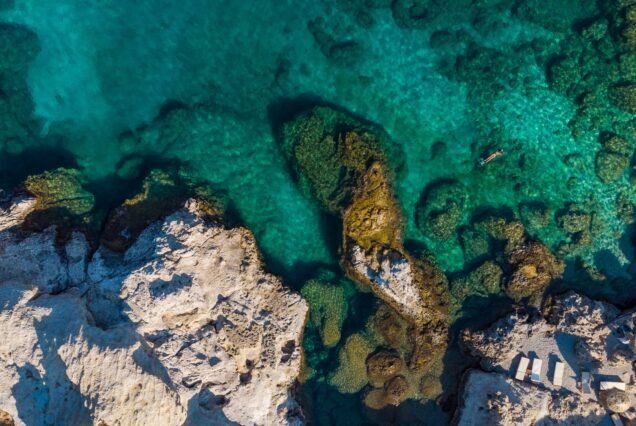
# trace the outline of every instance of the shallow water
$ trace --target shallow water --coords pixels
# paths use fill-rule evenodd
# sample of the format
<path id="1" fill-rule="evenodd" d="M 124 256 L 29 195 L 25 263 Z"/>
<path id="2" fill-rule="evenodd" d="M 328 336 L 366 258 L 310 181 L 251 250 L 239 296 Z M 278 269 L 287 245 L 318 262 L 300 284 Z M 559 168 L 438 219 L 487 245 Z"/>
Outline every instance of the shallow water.
<path id="1" fill-rule="evenodd" d="M 26 74 L 35 114 L 42 124 L 38 132 L 18 141 L 0 140 L 0 184 L 8 189 L 30 174 L 60 166 L 79 166 L 102 206 L 114 206 L 133 193 L 147 169 L 177 162 L 188 174 L 228 193 L 238 218 L 254 232 L 270 270 L 283 276 L 287 284 L 297 289 L 321 266 L 338 272 L 339 224 L 299 191 L 277 143 L 275 129 L 303 105 L 331 103 L 383 126 L 405 154 L 406 166 L 394 184 L 406 218 L 406 239 L 424 243 L 447 274 L 460 273 L 466 265 L 457 239 L 440 243 L 427 239 L 416 227 L 414 209 L 425 187 L 440 178 L 461 180 L 469 196 L 462 223 L 468 225 L 476 208 L 507 209 L 517 216 L 519 203 L 541 201 L 554 213 L 570 202 L 587 203 L 606 226 L 595 232 L 592 245 L 577 256 L 605 272 L 606 279 L 594 282 L 582 270 L 574 257 L 569 259 L 565 277 L 554 289 L 576 288 L 623 304 L 635 300 L 632 234 L 617 217 L 613 201 L 621 191 L 634 202 L 628 171 L 609 185 L 600 181 L 593 170 L 601 131 L 617 131 L 633 145 L 632 115 L 603 101 L 601 117 L 574 138 L 571 128 L 581 102 L 554 89 L 547 80 L 550 59 L 575 49 L 589 18 L 614 17 L 614 2 L 532 2 L 454 0 L 438 8 L 439 15 L 415 30 L 397 26 L 388 1 L 354 0 L 229 2 L 148 0 L 106 0 L 88 8 L 72 0 L 15 0 L 15 6 L 0 13 L 1 20 L 25 25 L 38 35 L 42 49 Z M 406 424 L 421 420 L 435 425 L 448 420 L 449 401 L 441 406 L 413 402 L 377 414 L 363 407 L 359 395 L 342 396 L 324 381 L 337 362 L 337 349 L 324 350 L 308 329 L 306 345 L 308 359 L 319 371 L 303 388 L 308 412 L 317 424 L 364 424 L 391 421 Z M 207 105 L 175 144 L 127 146 L 118 135 L 153 123 L 165 104 Z M 357 41 L 359 49 L 345 58 L 327 57 L 307 24 L 321 18 L 317 25 L 339 42 Z M 460 326 L 480 326 L 482 306 L 494 313 L 509 306 L 508 300 L 484 299 L 467 306 Z M 469 363 L 452 344 L 446 363 L 450 363 L 447 389 L 452 396 L 458 373 Z M 351 308 L 342 337 L 363 327 L 370 310 Z M 535 236 L 554 249 L 566 237 L 552 222 Z M 484 168 L 477 167 L 478 158 L 501 147 L 506 153 Z M 350 301 L 351 305 L 374 305 L 369 294 L 355 294 Z M 122 174 L 122 164 L 132 156 L 137 159 L 132 173 Z M 550 9 L 558 22 L 536 11 Z M 619 45 L 620 30 L 610 29 L 619 35 L 606 36 Z M 577 153 L 576 163 L 565 158 Z M 618 54 L 602 61 L 618 61 Z"/>

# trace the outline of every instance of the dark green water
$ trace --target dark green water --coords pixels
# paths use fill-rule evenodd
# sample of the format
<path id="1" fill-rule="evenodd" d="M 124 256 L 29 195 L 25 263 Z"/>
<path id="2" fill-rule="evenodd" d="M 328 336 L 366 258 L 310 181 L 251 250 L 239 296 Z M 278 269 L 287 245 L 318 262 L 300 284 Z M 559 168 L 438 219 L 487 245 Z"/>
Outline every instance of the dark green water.
<path id="1" fill-rule="evenodd" d="M 256 1 L 228 2 L 197 0 L 106 0 L 89 7 L 74 0 L 0 0 L 2 21 L 25 26 L 37 35 L 39 49 L 28 64 L 18 64 L 33 43 L 24 34 L 0 39 L 1 113 L 6 124 L 0 130 L 0 185 L 8 190 L 31 174 L 61 166 L 80 168 L 100 207 L 113 207 L 138 190 L 142 177 L 152 168 L 178 165 L 189 175 L 227 193 L 237 217 L 254 232 L 270 269 L 297 290 L 322 267 L 338 272 L 339 224 L 299 192 L 276 140 L 275 129 L 301 109 L 317 103 L 333 104 L 383 126 L 405 154 L 406 166 L 394 184 L 406 218 L 406 238 L 425 245 L 451 279 L 467 267 L 457 238 L 441 242 L 430 241 L 415 225 L 415 207 L 425 187 L 438 179 L 456 178 L 465 186 L 467 199 L 461 224 L 468 225 L 474 212 L 493 207 L 516 217 L 524 203 L 542 203 L 550 212 L 549 225 L 532 233 L 555 251 L 566 237 L 553 220 L 568 203 L 577 203 L 596 218 L 589 246 L 567 258 L 566 273 L 553 289 L 575 288 L 626 305 L 635 300 L 633 230 L 615 204 L 620 193 L 629 205 L 636 199 L 631 178 L 636 128 L 633 112 L 615 100 L 614 87 L 636 81 L 636 54 L 628 39 L 627 1 L 389 0 Z M 317 424 L 417 423 L 441 424 L 447 421 L 459 372 L 472 361 L 463 358 L 453 343 L 446 359 L 446 395 L 439 404 L 413 402 L 379 413 L 364 408 L 358 395 L 341 395 L 324 380 L 336 366 L 338 348 L 323 349 L 314 329 L 308 328 L 305 343 L 309 363 L 318 373 L 302 387 L 307 411 Z M 599 180 L 596 164 L 603 132 L 615 132 L 631 146 L 616 178 L 610 182 Z M 472 298 L 453 330 L 482 325 L 510 306 L 504 298 Z M 369 294 L 353 293 L 342 337 L 362 329 L 376 302 Z M 156 137 L 174 106 L 190 108 L 190 119 L 171 119 L 163 136 Z M 506 153 L 484 168 L 477 167 L 477 159 L 501 147 Z M 581 264 L 594 265 L 605 277 L 593 281 Z M 136 141 L 122 133 L 146 134 Z"/>

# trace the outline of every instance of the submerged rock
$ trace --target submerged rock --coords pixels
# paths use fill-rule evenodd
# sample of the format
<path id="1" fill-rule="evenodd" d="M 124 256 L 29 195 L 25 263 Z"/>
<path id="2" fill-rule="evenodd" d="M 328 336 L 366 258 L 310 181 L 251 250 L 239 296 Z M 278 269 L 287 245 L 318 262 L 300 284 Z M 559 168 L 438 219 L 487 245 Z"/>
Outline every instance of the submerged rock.
<path id="1" fill-rule="evenodd" d="M 31 425 L 45 419 L 56 424 L 255 424 L 301 424 L 300 411 L 291 391 L 301 365 L 300 344 L 307 306 L 301 298 L 284 287 L 278 278 L 264 272 L 253 235 L 244 228 L 226 229 L 221 223 L 207 220 L 200 203 L 190 199 L 184 207 L 143 231 L 136 242 L 121 256 L 100 246 L 90 262 L 86 261 L 87 245 L 44 251 L 42 247 L 54 247 L 50 231 L 24 237 L 13 224 L 24 218 L 36 203 L 25 200 L 0 213 L 0 282 L 0 338 L 0 357 L 5 368 L 0 369 L 0 406 L 12 417 Z M 31 262 L 29 271 L 14 267 L 8 275 L 4 266 L 18 259 Z M 48 404 L 23 404 L 34 399 L 45 398 Z"/>
<path id="2" fill-rule="evenodd" d="M 636 84 L 632 83 L 628 83 L 626 84 L 622 84 L 612 87 L 609 93 L 612 101 L 617 107 L 629 113 L 636 114 Z"/>
<path id="3" fill-rule="evenodd" d="M 355 393 L 359 391 L 368 383 L 367 370 L 365 362 L 366 358 L 374 349 L 371 343 L 361 334 L 352 334 L 347 340 L 339 352 L 339 363 L 338 367 L 329 379 L 329 383 L 337 388 L 340 393 Z"/>
<path id="4" fill-rule="evenodd" d="M 454 236 L 457 228 L 462 218 L 466 202 L 466 189 L 457 181 L 435 183 L 431 187 L 426 189 L 416 209 L 416 215 L 418 228 L 427 236 L 436 240 L 445 240 Z"/>
<path id="5" fill-rule="evenodd" d="M 322 342 L 325 347 L 334 347 L 340 340 L 342 324 L 346 316 L 347 306 L 344 289 L 340 285 L 316 280 L 309 280 L 302 288 L 301 293 L 303 297 L 309 305 L 309 319 L 313 325 L 318 329 Z"/>
<path id="6" fill-rule="evenodd" d="M 322 208 L 332 213 L 338 213 L 346 207 L 353 192 L 358 185 L 358 180 L 365 173 L 370 162 L 376 161 L 385 165 L 391 164 L 389 158 L 396 158 L 402 155 L 394 151 L 391 156 L 384 155 L 384 149 L 391 149 L 392 144 L 388 135 L 380 128 L 360 121 L 348 115 L 326 107 L 316 107 L 284 125 L 281 136 L 282 147 L 297 175 L 301 189 L 317 199 Z M 402 162 L 401 157 L 392 165 L 399 167 Z"/>
<path id="7" fill-rule="evenodd" d="M 396 353 L 385 351 L 381 351 L 368 358 L 366 362 L 367 368 L 367 372 L 369 379 L 372 383 L 378 383 L 382 384 L 397 375 L 404 368 L 404 362 Z"/>
<path id="8" fill-rule="evenodd" d="M 601 181 L 605 183 L 615 181 L 623 175 L 629 164 L 629 158 L 623 155 L 602 150 L 597 153 L 595 164 L 595 168 L 596 174 Z"/>
<path id="9" fill-rule="evenodd" d="M 538 202 L 522 203 L 519 208 L 519 212 L 523 223 L 530 231 L 535 231 L 544 228 L 549 224 L 551 216 L 550 210 L 544 203 Z"/>
<path id="10" fill-rule="evenodd" d="M 427 272 L 433 265 L 425 265 L 410 256 L 404 249 L 402 243 L 402 214 L 391 187 L 390 162 L 397 157 L 399 165 L 401 158 L 396 152 L 386 155 L 383 150 L 391 150 L 392 144 L 384 131 L 339 112 L 318 106 L 283 126 L 282 145 L 298 174 L 299 184 L 315 197 L 326 210 L 341 215 L 343 223 L 343 267 L 355 281 L 365 284 L 379 297 L 411 322 L 436 328 L 440 324 L 446 322 L 448 300 L 445 288 L 427 281 Z"/>
<path id="11" fill-rule="evenodd" d="M 401 165 L 401 154 L 392 151 L 392 144 L 384 131 L 342 113 L 326 108 L 317 107 L 303 114 L 283 126 L 281 145 L 297 174 L 301 188 L 315 197 L 324 209 L 341 217 L 343 226 L 342 253 L 342 265 L 348 276 L 367 287 L 378 297 L 398 313 L 403 321 L 384 315 L 372 322 L 372 327 L 383 329 L 379 332 L 408 363 L 408 369 L 419 377 L 440 359 L 447 345 L 448 325 L 448 285 L 444 275 L 431 260 L 415 258 L 403 248 L 402 233 L 403 219 L 401 210 L 391 187 L 392 171 Z M 329 381 L 343 393 L 355 393 L 369 382 L 365 360 L 375 347 L 361 335 L 356 334 L 348 338 L 339 355 L 339 367 Z M 386 387 L 369 392 L 369 404 L 375 407 L 402 400 Z M 404 319 L 408 324 L 407 331 L 402 327 Z M 394 386 L 401 389 L 399 380 Z"/>
<path id="12" fill-rule="evenodd" d="M 501 267 L 496 263 L 492 261 L 486 261 L 464 276 L 457 278 L 451 282 L 451 295 L 453 296 L 456 309 L 460 307 L 462 302 L 468 297 L 477 295 L 486 297 L 491 294 L 496 294 L 501 292 L 501 285 L 503 274 Z"/>

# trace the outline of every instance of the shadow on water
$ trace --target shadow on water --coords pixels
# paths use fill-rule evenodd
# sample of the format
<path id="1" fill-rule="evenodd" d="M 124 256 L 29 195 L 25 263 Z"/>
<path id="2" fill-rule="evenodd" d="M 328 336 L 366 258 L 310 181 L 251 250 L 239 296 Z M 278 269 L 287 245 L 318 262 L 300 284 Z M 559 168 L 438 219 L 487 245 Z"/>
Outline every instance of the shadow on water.
<path id="1" fill-rule="evenodd" d="M 5 186 L 6 189 L 12 189 L 21 184 L 28 176 L 37 174 L 60 167 L 73 168 L 77 168 L 77 162 L 74 155 L 69 151 L 58 145 L 53 146 L 44 146 L 28 148 L 18 154 L 0 153 L 0 186 Z"/>
<path id="2" fill-rule="evenodd" d="M 472 296 L 466 299 L 462 305 L 462 315 L 453 322 L 449 330 L 449 345 L 443 359 L 444 367 L 441 378 L 443 392 L 438 401 L 439 407 L 443 413 L 438 413 L 440 417 L 439 423 L 430 424 L 443 424 L 449 422 L 457 406 L 460 389 L 460 378 L 467 369 L 478 367 L 479 363 L 478 359 L 467 354 L 461 345 L 462 331 L 466 329 L 471 330 L 483 329 L 512 311 L 512 300 L 505 296 L 499 295 L 493 295 L 488 297 Z M 444 423 L 441 422 L 445 418 Z"/>

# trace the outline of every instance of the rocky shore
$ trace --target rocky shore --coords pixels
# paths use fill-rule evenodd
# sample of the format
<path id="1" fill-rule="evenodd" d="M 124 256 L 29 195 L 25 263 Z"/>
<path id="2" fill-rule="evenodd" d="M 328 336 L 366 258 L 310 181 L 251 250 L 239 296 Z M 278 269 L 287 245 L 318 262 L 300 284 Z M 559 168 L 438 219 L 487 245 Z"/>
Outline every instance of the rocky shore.
<path id="1" fill-rule="evenodd" d="M 584 425 L 611 424 L 610 414 L 623 416 L 623 422 L 634 422 L 636 414 L 631 402 L 634 392 L 635 336 L 628 332 L 622 342 L 613 331 L 621 324 L 633 324 L 634 312 L 621 313 L 617 308 L 608 303 L 594 300 L 573 292 L 548 298 L 540 311 L 519 308 L 483 330 L 464 330 L 463 343 L 467 351 L 479 359 L 483 370 L 469 370 L 464 377 L 463 394 L 455 419 L 457 425 L 497 424 L 502 425 L 538 424 L 553 425 L 559 424 Z M 515 378 L 521 357 L 543 360 L 538 381 L 532 381 L 524 375 L 523 379 Z M 558 361 L 564 364 L 562 384 L 554 384 L 555 366 Z M 589 391 L 584 384 L 583 374 L 590 374 Z M 624 388 L 605 389 L 607 383 L 617 383 Z"/>
<path id="2" fill-rule="evenodd" d="M 0 372 L 0 418 L 3 424 L 96 424 L 103 425 L 160 424 L 164 425 L 227 424 L 301 424 L 304 418 L 292 391 L 301 367 L 301 339 L 308 307 L 302 298 L 285 287 L 278 278 L 265 272 L 253 235 L 245 228 L 228 229 L 220 222 L 209 218 L 201 202 L 191 199 L 173 213 L 147 227 L 124 253 L 116 253 L 101 245 L 93 254 L 83 234 L 74 231 L 64 244 L 57 243 L 55 226 L 34 234 L 21 226 L 37 205 L 35 198 L 16 198 L 0 210 Z"/>

